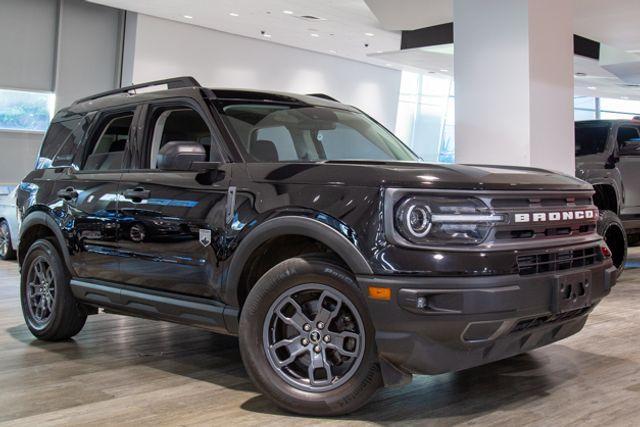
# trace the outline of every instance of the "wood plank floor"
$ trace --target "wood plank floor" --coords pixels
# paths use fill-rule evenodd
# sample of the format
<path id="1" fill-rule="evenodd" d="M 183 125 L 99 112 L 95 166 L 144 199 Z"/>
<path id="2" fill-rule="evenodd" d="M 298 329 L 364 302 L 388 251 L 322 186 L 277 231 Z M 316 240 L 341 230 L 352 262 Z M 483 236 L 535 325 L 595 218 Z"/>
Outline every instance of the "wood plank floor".
<path id="1" fill-rule="evenodd" d="M 566 340 L 508 360 L 454 374 L 415 377 L 412 384 L 404 388 L 383 390 L 361 411 L 343 419 L 319 419 L 296 417 L 278 410 L 252 386 L 241 364 L 236 339 L 182 326 L 105 314 L 90 317 L 84 329 L 73 341 L 58 343 L 39 342 L 32 337 L 23 323 L 18 297 L 18 267 L 14 262 L 0 262 L 0 425 L 87 425 L 282 425 L 294 422 L 298 425 L 357 424 L 401 425 L 609 425 L 640 426 L 640 268 L 627 270 L 609 298 L 599 306 L 582 332 Z M 640 267 L 640 247 L 632 251 L 629 267 Z"/>

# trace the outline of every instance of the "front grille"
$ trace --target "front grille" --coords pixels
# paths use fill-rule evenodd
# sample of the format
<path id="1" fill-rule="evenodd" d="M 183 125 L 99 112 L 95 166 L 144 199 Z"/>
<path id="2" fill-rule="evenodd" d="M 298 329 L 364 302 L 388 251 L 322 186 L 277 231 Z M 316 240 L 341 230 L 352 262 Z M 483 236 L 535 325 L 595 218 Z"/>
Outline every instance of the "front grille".
<path id="1" fill-rule="evenodd" d="M 583 267 L 595 264 L 598 260 L 599 254 L 598 247 L 590 247 L 588 248 L 548 253 L 525 255 L 521 255 L 517 257 L 518 271 L 520 275 L 527 275 L 543 273 L 560 271 Z"/>
<path id="2" fill-rule="evenodd" d="M 590 307 L 585 307 L 564 313 L 553 315 L 543 316 L 520 320 L 513 328 L 510 333 L 514 333 L 537 328 L 538 327 L 572 319 L 580 316 L 586 313 L 590 310 Z"/>

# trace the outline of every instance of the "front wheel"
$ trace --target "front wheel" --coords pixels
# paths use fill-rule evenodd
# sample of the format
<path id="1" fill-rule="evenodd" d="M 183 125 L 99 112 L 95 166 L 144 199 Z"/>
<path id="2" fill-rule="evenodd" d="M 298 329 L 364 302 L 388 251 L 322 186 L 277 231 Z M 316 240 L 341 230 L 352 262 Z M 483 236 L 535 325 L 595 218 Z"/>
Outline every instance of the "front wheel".
<path id="1" fill-rule="evenodd" d="M 241 313 L 240 324 L 240 348 L 245 367 L 258 388 L 283 409 L 301 414 L 331 416 L 349 413 L 363 406 L 381 385 L 381 377 L 375 349 L 373 326 L 368 316 L 365 303 L 352 275 L 332 261 L 314 258 L 293 258 L 276 265 L 260 279 L 250 293 Z"/>
<path id="2" fill-rule="evenodd" d="M 627 256 L 627 236 L 623 225 L 621 221 L 615 213 L 611 211 L 601 211 L 597 227 L 598 232 L 604 239 L 612 254 L 612 261 L 618 272 L 618 277 L 623 272 L 625 263 Z"/>

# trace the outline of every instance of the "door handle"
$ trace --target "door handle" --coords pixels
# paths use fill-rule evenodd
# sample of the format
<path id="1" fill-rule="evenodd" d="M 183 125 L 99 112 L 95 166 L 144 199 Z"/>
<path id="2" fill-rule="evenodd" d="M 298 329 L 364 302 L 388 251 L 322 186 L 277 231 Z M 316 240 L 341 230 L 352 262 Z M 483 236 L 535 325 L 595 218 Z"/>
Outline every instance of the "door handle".
<path id="1" fill-rule="evenodd" d="M 137 187 L 132 189 L 128 189 L 123 192 L 123 194 L 125 197 L 130 199 L 135 202 L 140 201 L 144 199 L 148 199 L 150 196 L 150 191 L 145 189 L 142 187 Z"/>
<path id="2" fill-rule="evenodd" d="M 62 199 L 69 201 L 77 198 L 78 196 L 78 192 L 72 187 L 69 187 L 62 189 L 57 192 L 57 196 Z"/>

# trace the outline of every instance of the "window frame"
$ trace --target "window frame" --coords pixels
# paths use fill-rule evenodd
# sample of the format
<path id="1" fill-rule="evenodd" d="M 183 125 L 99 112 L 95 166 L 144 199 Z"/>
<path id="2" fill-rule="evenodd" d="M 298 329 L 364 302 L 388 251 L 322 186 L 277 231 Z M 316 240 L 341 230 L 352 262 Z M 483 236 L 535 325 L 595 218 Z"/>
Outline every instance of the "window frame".
<path id="1" fill-rule="evenodd" d="M 222 164 L 227 163 L 227 154 L 223 149 L 221 140 L 218 129 L 211 117 L 197 100 L 187 97 L 174 97 L 151 102 L 147 102 L 143 104 L 143 111 L 139 116 L 140 138 L 136 145 L 140 148 L 141 158 L 131 164 L 128 170 L 138 172 L 146 172 L 165 173 L 171 171 L 165 171 L 157 168 L 151 168 L 151 152 L 154 134 L 157 121 L 156 113 L 159 111 L 178 110 L 190 109 L 198 114 L 209 129 L 211 139 L 210 158 L 206 161 L 211 161 L 215 149 L 218 155 L 218 162 Z"/>

